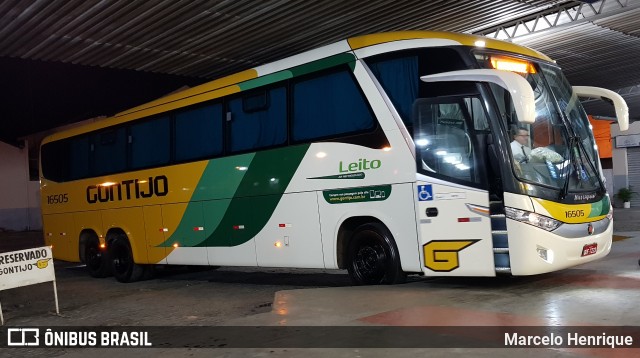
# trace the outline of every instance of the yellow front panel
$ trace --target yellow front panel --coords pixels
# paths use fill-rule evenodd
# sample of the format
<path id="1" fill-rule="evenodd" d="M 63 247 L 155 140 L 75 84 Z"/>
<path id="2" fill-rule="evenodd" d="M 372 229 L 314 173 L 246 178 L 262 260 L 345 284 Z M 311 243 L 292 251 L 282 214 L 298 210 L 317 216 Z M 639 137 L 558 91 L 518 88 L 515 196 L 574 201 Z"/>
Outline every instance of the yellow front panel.
<path id="1" fill-rule="evenodd" d="M 534 207 L 536 211 L 544 215 L 547 215 L 557 220 L 567 223 L 581 223 L 597 221 L 606 217 L 606 213 L 608 213 L 608 199 L 606 203 L 607 207 L 605 213 L 600 206 L 594 205 L 597 203 L 589 204 L 564 204 L 537 198 L 533 198 Z"/>

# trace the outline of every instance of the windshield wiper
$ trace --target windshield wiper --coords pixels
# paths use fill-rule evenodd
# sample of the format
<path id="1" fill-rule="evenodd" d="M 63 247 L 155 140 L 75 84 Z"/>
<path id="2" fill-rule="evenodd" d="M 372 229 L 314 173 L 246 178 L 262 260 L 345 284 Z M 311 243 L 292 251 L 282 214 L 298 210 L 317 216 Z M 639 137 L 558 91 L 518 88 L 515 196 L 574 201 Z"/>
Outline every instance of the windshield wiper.
<path id="1" fill-rule="evenodd" d="M 591 171 L 596 177 L 598 181 L 599 186 L 598 191 L 601 191 L 606 190 L 605 187 L 604 183 L 600 174 L 601 174 L 595 167 L 593 161 L 589 160 L 589 156 L 584 145 L 579 139 L 577 142 L 579 151 L 581 152 L 580 158 L 581 166 L 585 167 L 584 166 L 583 156 L 587 159 L 586 161 L 590 167 Z"/>
<path id="2" fill-rule="evenodd" d="M 574 164 L 573 161 L 575 143 L 577 139 L 574 135 L 569 138 L 568 148 L 569 152 L 568 162 L 565 167 L 568 168 L 565 175 L 565 179 L 563 187 L 560 193 L 559 199 L 561 200 L 565 199 L 568 193 L 569 184 L 571 173 L 571 166 Z M 574 171 L 577 172 L 576 168 L 574 166 Z"/>
<path id="3" fill-rule="evenodd" d="M 586 160 L 592 172 L 596 177 L 598 181 L 599 187 L 597 191 L 601 191 L 604 187 L 604 184 L 598 172 L 594 167 L 592 162 L 588 159 L 588 155 L 583 145 L 580 140 L 580 137 L 574 136 L 569 137 L 569 157 L 567 166 L 569 170 L 566 174 L 566 178 L 561 192 L 559 198 L 561 200 L 565 199 L 568 194 L 569 188 L 569 184 L 571 173 L 571 167 L 573 167 L 573 171 L 575 174 L 579 184 L 582 180 L 589 180 L 589 175 L 585 169 L 585 162 L 582 156 L 586 156 L 587 160 Z"/>

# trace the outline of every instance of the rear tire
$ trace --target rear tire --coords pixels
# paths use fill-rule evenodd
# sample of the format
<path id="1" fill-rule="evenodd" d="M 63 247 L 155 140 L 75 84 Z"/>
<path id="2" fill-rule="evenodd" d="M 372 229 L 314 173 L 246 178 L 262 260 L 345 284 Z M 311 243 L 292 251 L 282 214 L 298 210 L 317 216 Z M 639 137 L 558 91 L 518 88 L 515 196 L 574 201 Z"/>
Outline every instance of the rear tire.
<path id="1" fill-rule="evenodd" d="M 405 282 L 406 278 L 406 274 L 401 269 L 399 252 L 392 236 L 388 229 L 383 225 L 379 223 L 370 223 L 359 226 L 355 231 L 349 243 L 348 252 L 348 264 L 347 268 L 352 281 L 356 285 L 395 284 Z"/>
<path id="2" fill-rule="evenodd" d="M 100 246 L 99 240 L 95 236 L 87 239 L 84 245 L 84 260 L 89 274 L 93 277 L 98 278 L 102 278 L 110 276 L 111 272 L 108 251 Z"/>
<path id="3" fill-rule="evenodd" d="M 139 281 L 149 275 L 150 266 L 149 268 L 144 265 L 135 264 L 133 257 L 131 247 L 127 238 L 121 235 L 114 239 L 109 245 L 109 255 L 114 277 L 120 282 L 125 283 Z"/>

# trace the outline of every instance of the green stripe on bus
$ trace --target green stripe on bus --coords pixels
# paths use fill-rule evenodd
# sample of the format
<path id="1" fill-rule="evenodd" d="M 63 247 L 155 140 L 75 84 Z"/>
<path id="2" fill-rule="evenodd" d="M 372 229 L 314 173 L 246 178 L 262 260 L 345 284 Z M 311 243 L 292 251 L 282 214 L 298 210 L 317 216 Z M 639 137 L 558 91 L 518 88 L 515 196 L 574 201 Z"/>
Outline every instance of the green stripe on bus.
<path id="1" fill-rule="evenodd" d="M 202 242 L 194 246 L 225 247 L 240 245 L 250 240 L 262 230 L 271 216 L 305 155 L 310 145 L 300 145 L 291 147 L 260 152 L 256 153 L 251 165 L 248 169 L 218 227 Z"/>
<path id="2" fill-rule="evenodd" d="M 350 53 L 343 53 L 322 59 L 281 71 L 263 76 L 240 83 L 238 85 L 242 91 L 244 91 L 278 82 L 295 77 L 322 70 L 347 63 L 353 72 L 355 65 L 355 56 Z"/>
<path id="3" fill-rule="evenodd" d="M 337 66 L 343 64 L 348 63 L 353 71 L 355 67 L 355 56 L 351 53 L 343 53 L 325 58 L 292 68 L 291 71 L 294 77 L 299 76 L 318 71 Z"/>
<path id="4" fill-rule="evenodd" d="M 591 204 L 591 209 L 590 213 L 588 217 L 595 217 L 608 214 L 610 207 L 609 199 L 607 195 L 603 199 L 597 202 Z"/>
<path id="5" fill-rule="evenodd" d="M 194 227 L 204 226 L 208 232 L 217 227 L 231 201 L 232 194 L 236 192 L 256 153 L 240 155 L 210 160 L 207 165 L 197 185 L 189 203 L 178 226 L 173 232 L 159 247 L 171 247 L 175 242 L 183 246 L 193 246 L 201 242 L 202 238 L 194 234 Z M 203 213 L 208 213 L 205 221 Z"/>
<path id="6" fill-rule="evenodd" d="M 191 201 L 198 201 L 216 199 L 228 199 L 232 197 L 232 193 L 235 193 L 238 187 L 247 173 L 247 171 L 255 157 L 255 153 L 239 155 L 210 160 L 198 183 L 196 190 L 192 196 Z"/>
<path id="7" fill-rule="evenodd" d="M 241 90 L 244 91 L 274 83 L 288 79 L 292 77 L 291 71 L 287 70 L 267 75 L 238 84 Z"/>
<path id="8" fill-rule="evenodd" d="M 211 160 L 205 170 L 178 226 L 170 237 L 158 246 L 169 247 L 176 243 L 183 247 L 204 246 L 236 246 L 248 241 L 262 229 L 272 214 L 309 147 L 309 144 Z M 203 241 L 192 229 L 198 226 L 205 226 L 205 234 L 209 233 Z"/>

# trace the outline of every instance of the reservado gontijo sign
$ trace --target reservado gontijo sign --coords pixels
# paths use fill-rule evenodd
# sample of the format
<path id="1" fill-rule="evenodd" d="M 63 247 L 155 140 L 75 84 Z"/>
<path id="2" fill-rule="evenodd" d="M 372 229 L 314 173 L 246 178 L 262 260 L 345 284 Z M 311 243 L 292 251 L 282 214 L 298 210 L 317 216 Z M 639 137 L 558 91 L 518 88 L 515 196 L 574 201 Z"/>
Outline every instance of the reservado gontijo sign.
<path id="1" fill-rule="evenodd" d="M 0 290 L 4 290 L 24 286 L 55 280 L 55 275 L 51 247 L 45 246 L 46 247 L 33 248 L 24 250 L 2 253 L 0 255 Z"/>

